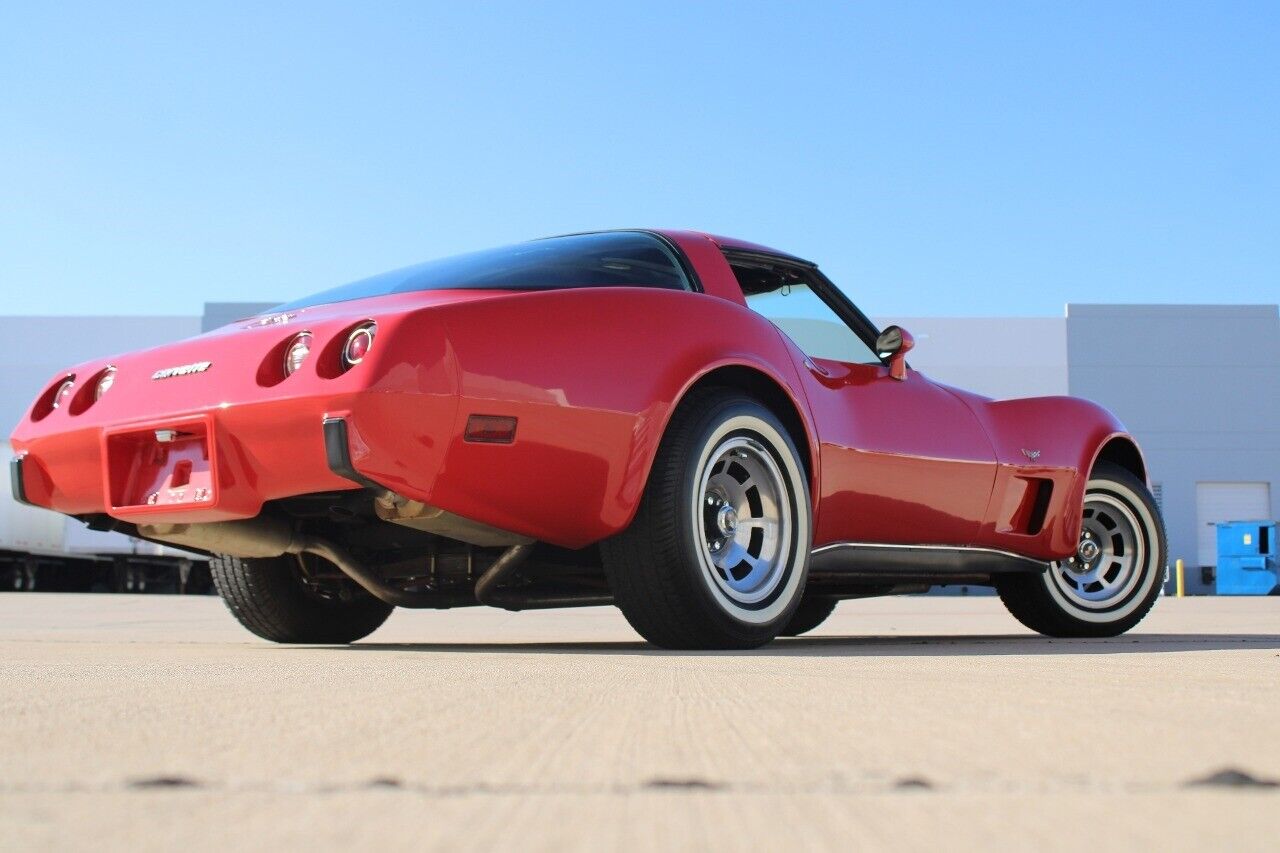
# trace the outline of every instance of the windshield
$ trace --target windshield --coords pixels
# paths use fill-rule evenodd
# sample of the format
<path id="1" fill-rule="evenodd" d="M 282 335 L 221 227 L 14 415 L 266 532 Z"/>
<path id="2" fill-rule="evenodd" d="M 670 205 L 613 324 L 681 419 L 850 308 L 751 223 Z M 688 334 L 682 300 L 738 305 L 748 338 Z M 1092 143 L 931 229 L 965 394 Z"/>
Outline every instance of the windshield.
<path id="1" fill-rule="evenodd" d="M 689 281 L 671 249 L 659 237 L 643 232 L 609 232 L 549 238 L 430 261 L 340 286 L 278 306 L 274 312 L 397 293 L 434 290 L 543 290 L 583 287 L 633 286 L 691 290 Z"/>

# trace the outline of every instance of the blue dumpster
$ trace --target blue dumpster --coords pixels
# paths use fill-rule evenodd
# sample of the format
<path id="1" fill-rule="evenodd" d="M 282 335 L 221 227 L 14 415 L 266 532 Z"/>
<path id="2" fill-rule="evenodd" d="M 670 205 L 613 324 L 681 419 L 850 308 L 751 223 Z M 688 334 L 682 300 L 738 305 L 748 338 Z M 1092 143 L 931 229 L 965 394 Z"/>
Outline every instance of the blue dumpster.
<path id="1" fill-rule="evenodd" d="M 1277 559 L 1276 524 L 1270 521 L 1241 521 L 1217 524 L 1218 563 L 1216 573 L 1216 592 L 1221 595 L 1259 595 L 1280 594 L 1280 566 Z"/>

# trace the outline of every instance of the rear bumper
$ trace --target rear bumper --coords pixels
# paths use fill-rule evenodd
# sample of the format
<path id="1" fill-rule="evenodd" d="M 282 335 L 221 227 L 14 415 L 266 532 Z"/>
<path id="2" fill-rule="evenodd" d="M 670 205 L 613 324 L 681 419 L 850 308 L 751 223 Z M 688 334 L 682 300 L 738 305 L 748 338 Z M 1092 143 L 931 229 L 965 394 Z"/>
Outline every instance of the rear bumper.
<path id="1" fill-rule="evenodd" d="M 328 416 L 323 419 L 323 433 L 326 461 L 329 470 L 335 475 L 362 487 L 380 490 L 386 487 L 360 473 L 355 467 L 351 456 L 350 443 L 350 433 L 346 417 Z"/>
<path id="2" fill-rule="evenodd" d="M 27 499 L 23 470 L 26 454 L 22 453 L 10 459 L 10 482 L 13 498 L 17 503 L 31 506 L 35 505 Z"/>
<path id="3" fill-rule="evenodd" d="M 267 501 L 305 494 L 376 486 L 391 489 L 417 500 L 427 501 L 453 426 L 454 405 L 440 397 L 365 391 L 338 398 L 292 399 L 254 403 L 31 436 L 14 442 L 20 454 L 10 463 L 11 485 L 16 500 L 73 515 L 105 514 L 133 523 L 222 521 L 255 517 Z M 402 428 L 405 421 L 416 424 L 412 432 Z"/>

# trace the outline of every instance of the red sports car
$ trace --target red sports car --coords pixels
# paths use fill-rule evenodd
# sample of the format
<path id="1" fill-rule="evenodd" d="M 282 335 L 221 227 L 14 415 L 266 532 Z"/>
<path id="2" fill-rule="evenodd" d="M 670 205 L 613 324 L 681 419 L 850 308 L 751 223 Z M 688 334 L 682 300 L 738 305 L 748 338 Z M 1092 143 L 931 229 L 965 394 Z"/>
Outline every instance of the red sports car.
<path id="1" fill-rule="evenodd" d="M 993 585 L 1015 617 L 1034 630 L 1056 636 L 1110 636 L 1135 626 L 1159 595 L 1166 557 L 1165 534 L 1138 447 L 1115 417 L 1095 404 L 1069 397 L 993 400 L 934 382 L 907 365 L 913 338 L 898 326 L 880 330 L 812 263 L 759 245 L 699 233 L 631 230 L 562 236 L 431 262 L 330 289 L 190 340 L 76 366 L 52 378 L 13 435 L 12 487 L 18 499 L 77 517 L 90 525 L 209 554 L 217 587 L 233 614 L 253 633 L 277 642 L 344 643 L 374 632 L 395 606 L 431 608 L 488 605 L 512 610 L 615 604 L 645 639 L 669 648 L 747 648 L 815 628 L 841 599 L 920 592 L 945 584 Z"/>

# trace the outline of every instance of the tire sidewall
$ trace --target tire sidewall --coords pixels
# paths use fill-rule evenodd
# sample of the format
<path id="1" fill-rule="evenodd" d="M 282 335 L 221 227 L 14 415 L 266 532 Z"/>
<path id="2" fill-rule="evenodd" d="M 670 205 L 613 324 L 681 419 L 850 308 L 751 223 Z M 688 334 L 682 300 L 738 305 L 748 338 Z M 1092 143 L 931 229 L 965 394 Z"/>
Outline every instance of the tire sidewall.
<path id="1" fill-rule="evenodd" d="M 1125 622 L 1137 613 L 1144 613 L 1151 599 L 1158 594 L 1164 577 L 1165 544 L 1158 512 L 1146 491 L 1136 480 L 1095 472 L 1087 482 L 1085 500 L 1096 494 L 1106 494 L 1122 502 L 1134 515 L 1138 522 L 1137 535 L 1142 538 L 1143 562 L 1136 570 L 1140 574 L 1132 589 L 1120 600 L 1102 608 L 1085 608 L 1067 598 L 1052 575 L 1059 570 L 1056 562 L 1039 579 L 1050 602 L 1068 619 L 1094 626 L 1106 626 Z"/>
<path id="2" fill-rule="evenodd" d="M 223 555 L 214 557 L 209 564 L 214 587 L 228 608 L 241 624 L 257 636 L 278 643 L 333 644 L 349 643 L 364 637 L 376 630 L 394 609 L 360 590 L 348 601 L 325 598 L 306 590 L 292 557 L 262 558 L 239 558 Z"/>
<path id="3" fill-rule="evenodd" d="M 781 423 L 765 407 L 746 398 L 731 398 L 709 408 L 699 420 L 686 458 L 675 508 L 682 561 L 700 608 L 722 630 L 742 636 L 775 635 L 787 624 L 801 600 L 806 585 L 813 526 L 813 514 L 807 478 L 798 451 Z M 725 597 L 712 578 L 710 558 L 703 548 L 700 522 L 695 516 L 692 497 L 701 488 L 700 475 L 710 456 L 725 440 L 741 435 L 749 436 L 764 446 L 781 470 L 792 521 L 792 533 L 784 575 L 773 592 L 761 602 L 749 607 Z"/>

